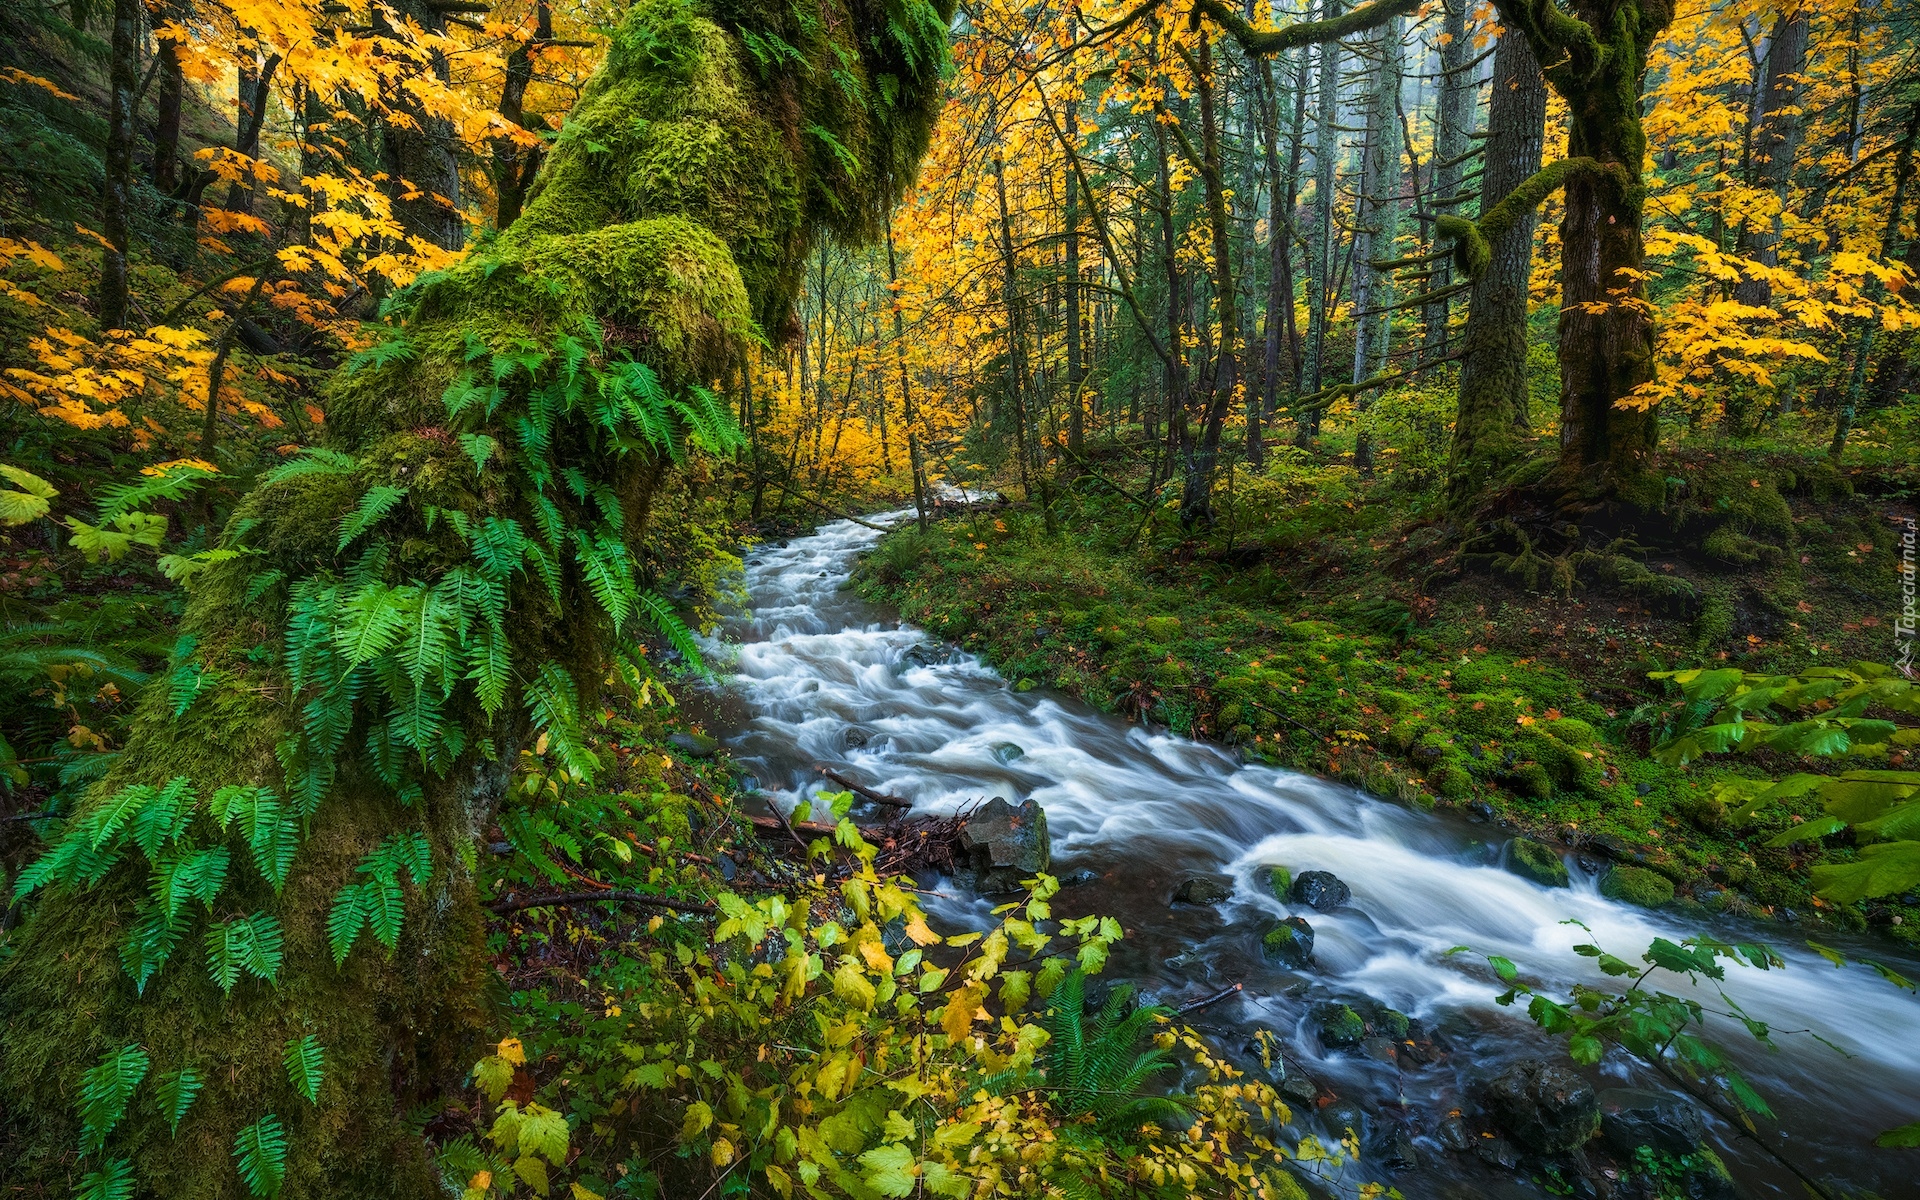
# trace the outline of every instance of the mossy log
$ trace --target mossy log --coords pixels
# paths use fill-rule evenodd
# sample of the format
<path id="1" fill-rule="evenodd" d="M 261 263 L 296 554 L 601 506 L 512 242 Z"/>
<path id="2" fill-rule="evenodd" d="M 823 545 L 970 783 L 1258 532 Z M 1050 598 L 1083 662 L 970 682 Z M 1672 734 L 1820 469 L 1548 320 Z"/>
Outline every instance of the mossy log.
<path id="1" fill-rule="evenodd" d="M 0 979 L 0 1160 L 24 1194 L 71 1195 L 84 1174 L 122 1162 L 141 1196 L 216 1198 L 248 1194 L 235 1162 L 235 1136 L 270 1114 L 285 1130 L 284 1196 L 421 1197 L 446 1194 L 418 1125 L 463 1078 L 488 1031 L 481 999 L 489 982 L 474 851 L 532 729 L 586 709 L 627 636 L 630 604 L 605 572 L 630 573 L 652 491 L 699 425 L 698 391 L 730 373 L 750 339 L 786 326 L 803 261 L 817 236 L 873 233 L 914 173 L 939 103 L 950 11 L 919 0 L 826 0 L 816 7 L 644 0 L 629 12 L 549 157 L 524 216 L 448 272 L 419 281 L 393 304 L 387 343 L 330 385 L 327 458 L 276 475 L 240 502 L 222 544 L 236 555 L 196 577 L 172 685 L 150 688 L 112 772 L 81 801 L 67 828 L 98 833 L 99 853 L 32 893 Z M 314 598 L 406 596 L 420 625 L 456 581 L 492 623 L 444 622 L 428 665 L 425 635 L 388 633 L 414 661 L 349 652 L 342 623 L 316 642 L 297 623 L 332 620 Z M 422 879 L 386 871 L 405 901 L 394 946 L 362 935 L 336 967 L 327 920 L 382 847 L 419 834 L 431 855 Z M 100 1149 L 81 1155 L 80 1074 L 110 1051 L 139 1045 L 152 1066 Z M 271 917 L 282 941 L 278 967 L 219 986 L 205 939 L 249 915 Z M 187 805 L 143 857 L 103 814 L 136 784 L 156 789 L 189 778 Z M 168 917 L 164 869 L 185 855 L 225 850 L 224 877 Z M 231 819 L 214 793 L 233 786 L 272 790 L 301 820 Z M 317 1103 L 296 1090 L 282 1061 L 287 1042 L 308 1034 L 325 1049 Z M 174 1132 L 155 1100 L 155 1083 L 190 1065 L 205 1086 Z M 617 377 L 654 404 L 655 428 L 594 409 Z M 507 564 L 482 562 L 480 533 L 512 521 L 529 547 Z M 281 878 L 247 822 L 288 838 Z M 135 967 L 164 960 L 137 991 Z M 339 682 L 378 667 L 357 693 Z M 330 726 L 315 713 L 337 700 L 341 716 Z M 394 697 L 417 701 L 412 727 Z"/>

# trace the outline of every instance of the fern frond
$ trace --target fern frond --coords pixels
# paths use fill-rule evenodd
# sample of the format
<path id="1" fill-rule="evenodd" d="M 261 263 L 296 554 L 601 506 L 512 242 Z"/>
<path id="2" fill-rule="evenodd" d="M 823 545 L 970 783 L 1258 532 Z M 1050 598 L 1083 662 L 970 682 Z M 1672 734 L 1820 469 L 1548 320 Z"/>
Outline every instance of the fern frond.
<path id="1" fill-rule="evenodd" d="M 75 1200 L 130 1200 L 134 1192 L 135 1179 L 131 1162 L 124 1158 L 108 1159 L 96 1170 L 81 1178 L 79 1190 L 75 1195 Z"/>
<path id="2" fill-rule="evenodd" d="M 104 1145 L 106 1137 L 125 1115 L 132 1096 L 149 1071 L 152 1062 L 146 1051 L 138 1045 L 130 1045 L 106 1053 L 97 1065 L 83 1072 L 81 1079 L 80 1110 L 82 1121 L 81 1150 L 83 1154 L 97 1153 Z"/>
<path id="3" fill-rule="evenodd" d="M 344 552 L 353 541 L 384 517 L 408 494 L 408 488 L 378 485 L 365 492 L 355 510 L 341 520 L 337 551 Z"/>
<path id="4" fill-rule="evenodd" d="M 283 957 L 283 935 L 277 918 L 264 912 L 213 924 L 205 934 L 209 977 L 228 994 L 242 974 L 249 974 L 270 983 L 275 982 Z"/>
<path id="5" fill-rule="evenodd" d="M 324 1075 L 324 1051 L 315 1034 L 307 1034 L 299 1038 L 288 1040 L 283 1053 L 283 1060 L 289 1083 L 312 1103 L 318 1104 L 318 1091 Z"/>
<path id="6" fill-rule="evenodd" d="M 326 926 L 330 949 L 337 967 L 342 965 L 367 920 L 369 909 L 368 884 L 356 882 L 344 885 L 336 895 Z"/>
<path id="7" fill-rule="evenodd" d="M 309 447 L 301 451 L 290 460 L 266 473 L 260 480 L 263 485 L 272 486 L 291 479 L 313 474 L 334 475 L 349 475 L 358 469 L 358 463 L 352 456 L 341 451 L 320 447 Z"/>
<path id="8" fill-rule="evenodd" d="M 169 917 L 164 904 L 153 903 L 141 906 L 120 948 L 123 967 L 136 986 L 136 993 L 143 995 L 145 986 L 165 963 L 177 947 L 186 930 L 186 918 L 179 916 Z"/>
<path id="9" fill-rule="evenodd" d="M 261 1200 L 278 1195 L 284 1181 L 287 1150 L 286 1136 L 279 1117 L 270 1113 L 240 1131 L 235 1138 L 233 1152 L 238 1172 L 251 1195 Z"/>
<path id="10" fill-rule="evenodd" d="M 191 1066 L 186 1066 L 156 1084 L 156 1098 L 159 1110 L 169 1121 L 171 1132 L 177 1135 L 179 1124 L 204 1086 L 204 1082 Z"/>
<path id="11" fill-rule="evenodd" d="M 556 662 L 549 661 L 541 665 L 526 689 L 527 705 L 535 727 L 547 734 L 550 745 L 565 769 L 582 779 L 590 779 L 599 769 L 599 761 L 585 744 L 577 690 L 570 674 Z"/>
<path id="12" fill-rule="evenodd" d="M 638 592 L 635 598 L 638 609 L 648 622 L 684 659 L 692 670 L 701 675 L 710 674 L 696 638 L 691 629 L 683 622 L 664 598 L 651 590 Z"/>

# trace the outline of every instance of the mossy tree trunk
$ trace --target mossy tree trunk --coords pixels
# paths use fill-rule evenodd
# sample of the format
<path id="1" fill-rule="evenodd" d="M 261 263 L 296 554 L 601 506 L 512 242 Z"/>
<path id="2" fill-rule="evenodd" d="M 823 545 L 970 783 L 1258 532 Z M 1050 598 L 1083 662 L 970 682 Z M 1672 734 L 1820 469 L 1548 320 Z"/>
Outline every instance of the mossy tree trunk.
<path id="1" fill-rule="evenodd" d="M 285 1196 L 424 1197 L 446 1194 L 412 1120 L 459 1085 L 486 1031 L 480 999 L 488 974 L 474 844 L 494 814 L 520 747 L 543 729 L 562 765 L 591 773 L 578 723 L 655 599 L 640 592 L 633 571 L 653 489 L 690 440 L 727 441 L 732 427 L 706 386 L 727 376 L 756 330 L 783 326 L 808 248 L 819 234 L 872 235 L 925 152 L 946 59 L 947 12 L 914 0 L 795 9 L 645 0 L 628 14 L 545 166 L 523 217 L 485 250 L 400 295 L 386 341 L 330 385 L 327 446 L 278 471 L 240 503 L 222 542 L 235 555 L 195 577 L 179 662 L 144 696 L 127 745 L 20 883 L 30 910 L 0 971 L 0 1152 L 9 1181 L 66 1196 L 87 1172 L 121 1164 L 141 1196 L 220 1198 L 247 1194 L 234 1162 L 236 1136 L 270 1118 L 286 1134 Z M 80 1156 L 79 1075 L 108 1053 L 136 1047 L 152 1064 L 100 1147 Z M 282 1060 L 287 1042 L 312 1034 L 325 1050 L 317 1103 L 295 1091 Z M 185 1067 L 206 1085 L 173 1132 L 153 1089 Z M 750 47 L 784 42 L 800 59 L 760 60 Z M 344 915 L 357 933 L 340 957 Z"/>

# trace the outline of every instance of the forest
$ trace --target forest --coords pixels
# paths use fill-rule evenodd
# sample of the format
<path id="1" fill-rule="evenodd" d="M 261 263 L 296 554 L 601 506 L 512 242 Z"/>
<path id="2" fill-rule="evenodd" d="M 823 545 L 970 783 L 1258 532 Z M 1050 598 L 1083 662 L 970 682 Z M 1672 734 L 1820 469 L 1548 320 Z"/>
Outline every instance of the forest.
<path id="1" fill-rule="evenodd" d="M 1514 1200 L 1920 1199 L 1920 610 L 1920 12 L 1893 0 L 919 0 L 4 0 L 0 28 L 0 1192 L 32 1200 L 355 1198 Z"/>

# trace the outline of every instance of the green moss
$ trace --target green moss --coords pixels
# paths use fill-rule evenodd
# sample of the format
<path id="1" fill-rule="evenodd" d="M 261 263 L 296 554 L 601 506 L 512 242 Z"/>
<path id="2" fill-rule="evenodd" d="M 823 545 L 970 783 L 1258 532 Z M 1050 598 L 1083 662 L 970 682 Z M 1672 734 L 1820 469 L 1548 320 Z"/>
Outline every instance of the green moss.
<path id="1" fill-rule="evenodd" d="M 1264 868 L 1268 890 L 1273 896 L 1284 903 L 1291 903 L 1292 875 L 1291 869 L 1283 865 L 1274 865 Z"/>
<path id="2" fill-rule="evenodd" d="M 1327 1004 L 1316 1010 L 1316 1025 L 1321 1042 L 1328 1048 L 1335 1048 L 1357 1046 L 1367 1035 L 1366 1021 L 1351 1007 L 1344 1004 Z"/>
<path id="3" fill-rule="evenodd" d="M 1600 886 L 1601 894 L 1608 898 L 1651 908 L 1658 907 L 1671 901 L 1676 893 L 1672 882 L 1656 872 L 1638 867 L 1617 864 L 1603 877 Z"/>
<path id="4" fill-rule="evenodd" d="M 1471 775 L 1461 764 L 1444 762 L 1429 772 L 1428 781 L 1439 795 L 1448 799 L 1460 799 L 1471 793 L 1473 780 Z"/>
<path id="5" fill-rule="evenodd" d="M 1157 616 L 1148 618 L 1142 622 L 1142 628 L 1148 637 L 1157 642 L 1168 642 L 1179 636 L 1181 625 L 1179 618 L 1170 616 Z"/>
<path id="6" fill-rule="evenodd" d="M 1569 874 L 1558 853 L 1543 843 L 1527 838 L 1517 838 L 1509 844 L 1508 868 L 1515 873 L 1549 887 L 1569 887 Z"/>
<path id="7" fill-rule="evenodd" d="M 1598 736 L 1591 725 L 1578 719 L 1564 717 L 1545 722 L 1543 727 L 1550 735 L 1569 746 L 1579 748 L 1585 748 L 1594 745 Z"/>

